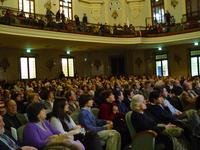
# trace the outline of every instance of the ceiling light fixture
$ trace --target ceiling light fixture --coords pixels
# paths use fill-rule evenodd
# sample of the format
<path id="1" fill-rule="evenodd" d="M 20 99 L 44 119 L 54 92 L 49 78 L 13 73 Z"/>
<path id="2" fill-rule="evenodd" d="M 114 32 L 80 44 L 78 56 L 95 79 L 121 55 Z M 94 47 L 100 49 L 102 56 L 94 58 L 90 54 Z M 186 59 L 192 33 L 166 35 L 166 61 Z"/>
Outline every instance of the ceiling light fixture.
<path id="1" fill-rule="evenodd" d="M 69 55 L 70 55 L 71 51 L 70 53 L 70 49 L 69 51 L 68 49 L 66 53 Z"/>
<path id="2" fill-rule="evenodd" d="M 31 53 L 31 49 L 29 48 L 27 48 L 26 51 L 27 53 Z"/>

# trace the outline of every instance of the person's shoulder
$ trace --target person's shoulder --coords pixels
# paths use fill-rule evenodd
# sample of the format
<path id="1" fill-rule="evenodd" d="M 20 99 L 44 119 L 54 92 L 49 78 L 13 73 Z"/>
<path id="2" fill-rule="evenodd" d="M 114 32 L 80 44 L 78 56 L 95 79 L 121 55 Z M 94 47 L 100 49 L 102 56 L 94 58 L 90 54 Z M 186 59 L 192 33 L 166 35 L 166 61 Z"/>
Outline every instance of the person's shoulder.
<path id="1" fill-rule="evenodd" d="M 19 117 L 24 117 L 25 119 L 25 115 L 21 113 L 17 113 L 16 116 Z"/>
<path id="2" fill-rule="evenodd" d="M 7 113 L 3 115 L 3 119 L 6 120 L 10 118 L 10 115 Z"/>

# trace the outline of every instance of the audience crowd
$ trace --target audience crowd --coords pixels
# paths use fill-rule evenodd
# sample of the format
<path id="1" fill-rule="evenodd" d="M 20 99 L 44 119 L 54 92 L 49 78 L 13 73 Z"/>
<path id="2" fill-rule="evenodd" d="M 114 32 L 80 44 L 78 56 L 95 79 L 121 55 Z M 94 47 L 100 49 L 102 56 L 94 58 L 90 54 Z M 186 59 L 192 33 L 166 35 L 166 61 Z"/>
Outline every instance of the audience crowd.
<path id="1" fill-rule="evenodd" d="M 9 149 L 10 142 L 19 147 L 25 145 L 29 145 L 24 148 L 41 149 L 47 146 L 52 146 L 61 143 L 67 148 L 71 149 L 80 150 L 86 149 L 90 150 L 95 149 L 100 150 L 104 149 L 109 150 L 122 150 L 128 148 L 131 143 L 131 139 L 125 119 L 126 114 L 132 110 L 132 124 L 137 132 L 148 130 L 153 130 L 158 134 L 156 138 L 156 143 L 161 143 L 165 145 L 165 149 L 174 149 L 173 145 L 178 143 L 173 143 L 169 135 L 163 134 L 166 129 L 177 128 L 181 129 L 182 136 L 176 137 L 179 143 L 180 137 L 185 150 L 190 148 L 187 145 L 194 143 L 190 146 L 195 146 L 199 142 L 200 130 L 199 106 L 200 100 L 199 96 L 200 92 L 200 81 L 199 77 L 188 78 L 156 77 L 139 77 L 135 76 L 105 77 L 100 77 L 88 77 L 62 78 L 50 80 L 45 80 L 17 81 L 15 84 L 1 83 L 0 90 L 0 131 L 0 144 Z M 23 141 L 15 141 L 9 133 L 13 133 L 13 128 L 17 130 L 23 126 Z M 197 110 L 189 119 L 188 115 L 190 110 Z M 95 108 L 98 112 L 94 113 Z"/>

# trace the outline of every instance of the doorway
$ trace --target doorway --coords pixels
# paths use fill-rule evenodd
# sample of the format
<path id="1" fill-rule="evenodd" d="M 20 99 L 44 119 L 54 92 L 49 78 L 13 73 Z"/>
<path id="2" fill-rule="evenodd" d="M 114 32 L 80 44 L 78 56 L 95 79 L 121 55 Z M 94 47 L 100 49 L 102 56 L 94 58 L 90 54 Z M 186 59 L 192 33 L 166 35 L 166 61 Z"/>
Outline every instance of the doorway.
<path id="1" fill-rule="evenodd" d="M 112 75 L 117 76 L 121 75 L 125 75 L 125 61 L 124 56 L 112 56 L 110 57 L 111 67 L 111 71 Z"/>

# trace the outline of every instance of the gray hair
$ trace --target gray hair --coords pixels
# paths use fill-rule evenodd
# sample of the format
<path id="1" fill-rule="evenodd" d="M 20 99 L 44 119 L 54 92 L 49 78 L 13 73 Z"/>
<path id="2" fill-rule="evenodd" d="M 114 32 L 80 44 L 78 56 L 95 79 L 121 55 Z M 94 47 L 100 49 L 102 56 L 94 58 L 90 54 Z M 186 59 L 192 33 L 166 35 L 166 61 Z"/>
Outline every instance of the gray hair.
<path id="1" fill-rule="evenodd" d="M 137 94 L 133 96 L 130 106 L 131 108 L 131 110 L 136 111 L 138 110 L 139 103 L 140 104 L 144 102 L 144 96 L 140 94 Z"/>

